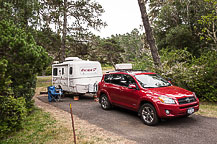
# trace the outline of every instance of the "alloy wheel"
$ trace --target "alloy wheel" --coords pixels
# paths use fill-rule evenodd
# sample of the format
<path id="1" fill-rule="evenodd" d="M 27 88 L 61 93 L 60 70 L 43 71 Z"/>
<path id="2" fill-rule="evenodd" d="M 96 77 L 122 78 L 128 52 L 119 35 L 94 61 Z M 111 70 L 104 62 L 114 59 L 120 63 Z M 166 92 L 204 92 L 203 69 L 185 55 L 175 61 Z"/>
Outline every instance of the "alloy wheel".
<path id="1" fill-rule="evenodd" d="M 146 107 L 148 106 L 144 107 L 143 106 L 142 112 L 142 116 L 145 122 L 148 123 L 152 123 L 154 119 L 154 112 L 152 108 L 150 107 Z"/>
<path id="2" fill-rule="evenodd" d="M 104 109 L 106 109 L 108 106 L 108 102 L 107 97 L 103 96 L 101 99 L 101 104 Z"/>

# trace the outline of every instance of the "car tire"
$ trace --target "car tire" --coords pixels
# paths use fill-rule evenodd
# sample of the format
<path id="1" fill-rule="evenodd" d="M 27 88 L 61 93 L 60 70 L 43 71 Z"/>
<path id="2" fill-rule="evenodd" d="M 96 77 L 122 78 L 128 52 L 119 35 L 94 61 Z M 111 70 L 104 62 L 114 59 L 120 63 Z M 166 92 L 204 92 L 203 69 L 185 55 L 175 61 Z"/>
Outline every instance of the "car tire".
<path id="1" fill-rule="evenodd" d="M 141 120 L 142 120 L 144 124 L 151 126 L 156 125 L 159 121 L 159 120 L 156 110 L 153 105 L 149 104 L 150 103 L 146 103 L 142 105 L 140 109 L 139 114 L 141 118 Z"/>
<path id="2" fill-rule="evenodd" d="M 106 94 L 102 94 L 100 100 L 100 102 L 102 109 L 107 110 L 111 109 L 111 107 L 112 107 L 110 102 Z"/>

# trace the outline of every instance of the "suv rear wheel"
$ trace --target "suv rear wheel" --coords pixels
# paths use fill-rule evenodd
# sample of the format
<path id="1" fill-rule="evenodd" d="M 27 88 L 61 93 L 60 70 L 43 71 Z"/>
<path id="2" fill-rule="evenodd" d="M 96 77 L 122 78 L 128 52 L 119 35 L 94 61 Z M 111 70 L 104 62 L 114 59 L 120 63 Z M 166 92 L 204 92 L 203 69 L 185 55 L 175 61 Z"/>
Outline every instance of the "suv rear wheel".
<path id="1" fill-rule="evenodd" d="M 107 110 L 111 108 L 111 104 L 107 96 L 105 95 L 107 94 L 102 94 L 101 97 L 100 101 L 102 109 Z"/>
<path id="2" fill-rule="evenodd" d="M 152 104 L 146 103 L 142 105 L 140 109 L 140 115 L 143 122 L 147 125 L 152 126 L 150 125 L 155 125 L 159 122 L 159 118 L 158 117 L 155 109 L 154 106 L 150 105 Z"/>

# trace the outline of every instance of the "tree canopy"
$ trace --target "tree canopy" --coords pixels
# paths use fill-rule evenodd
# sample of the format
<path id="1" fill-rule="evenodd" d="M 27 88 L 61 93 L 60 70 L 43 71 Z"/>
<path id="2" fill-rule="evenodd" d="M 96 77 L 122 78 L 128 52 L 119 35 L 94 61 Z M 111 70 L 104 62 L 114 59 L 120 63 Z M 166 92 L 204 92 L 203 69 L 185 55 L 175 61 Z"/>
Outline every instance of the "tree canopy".
<path id="1" fill-rule="evenodd" d="M 154 18 L 152 18 L 153 20 L 155 35 L 157 43 L 159 49 L 165 48 L 176 49 L 183 49 L 187 48 L 187 50 L 196 56 L 200 56 L 202 48 L 210 49 L 214 42 L 214 40 L 209 42 L 200 40 L 208 36 L 208 32 L 211 33 L 212 31 L 211 27 L 211 23 L 215 25 L 215 16 L 214 19 L 210 19 L 210 14 L 216 15 L 216 4 L 211 1 L 203 0 L 177 0 L 171 1 L 167 0 L 158 5 L 156 3 L 156 1 L 151 1 L 152 14 Z M 159 7 L 157 12 L 154 11 L 157 5 Z M 216 32 L 216 27 L 215 29 L 210 39 Z M 210 21 L 209 24 L 205 21 Z"/>

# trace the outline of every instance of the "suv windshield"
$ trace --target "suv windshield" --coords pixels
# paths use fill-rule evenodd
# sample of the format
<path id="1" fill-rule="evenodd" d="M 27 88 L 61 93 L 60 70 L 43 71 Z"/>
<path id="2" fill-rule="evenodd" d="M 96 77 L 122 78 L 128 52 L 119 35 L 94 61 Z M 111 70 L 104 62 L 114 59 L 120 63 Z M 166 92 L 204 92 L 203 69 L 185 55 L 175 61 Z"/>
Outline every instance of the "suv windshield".
<path id="1" fill-rule="evenodd" d="M 158 75 L 154 74 L 145 74 L 141 75 L 135 75 L 135 77 L 140 84 L 143 88 L 151 88 L 164 87 L 171 86 L 171 84 L 167 81 Z"/>

